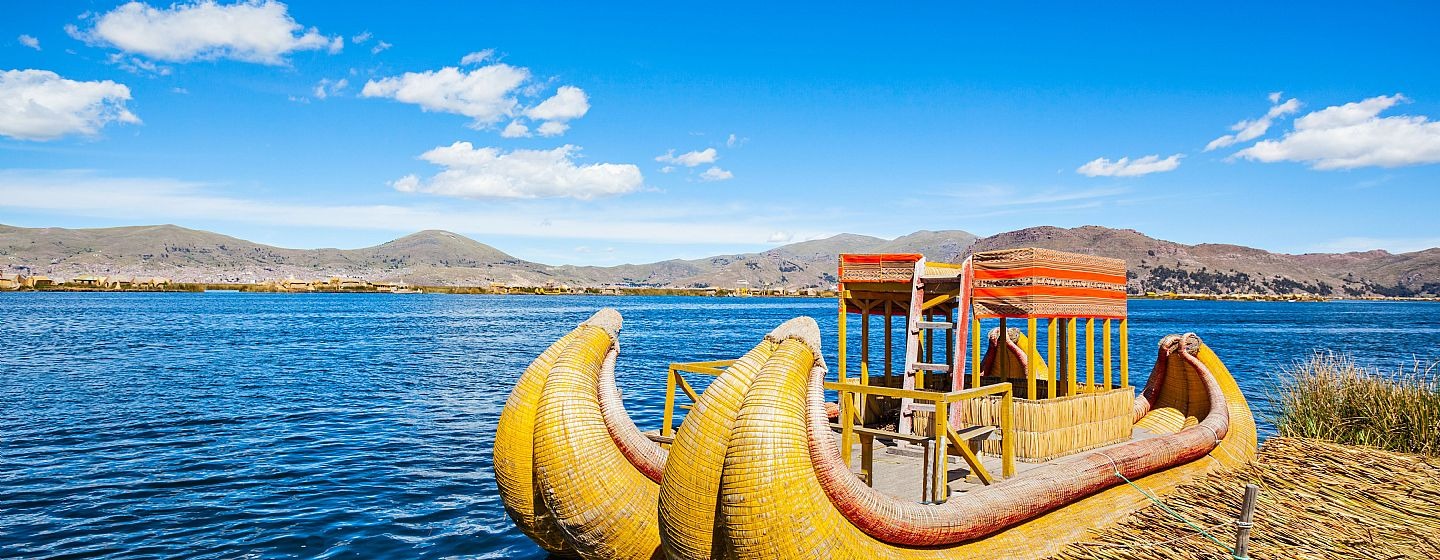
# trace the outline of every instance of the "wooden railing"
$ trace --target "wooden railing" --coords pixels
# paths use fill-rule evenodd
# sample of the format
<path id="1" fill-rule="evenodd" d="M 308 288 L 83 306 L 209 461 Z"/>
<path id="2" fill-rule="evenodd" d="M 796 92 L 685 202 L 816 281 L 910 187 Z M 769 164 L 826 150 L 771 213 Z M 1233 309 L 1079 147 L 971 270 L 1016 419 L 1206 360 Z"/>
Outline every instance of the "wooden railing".
<path id="1" fill-rule="evenodd" d="M 1001 475 L 1006 479 L 1015 475 L 1015 430 L 1013 416 L 1013 387 L 1007 382 L 948 392 L 896 388 L 844 381 L 824 383 L 824 388 L 839 393 L 840 421 L 831 427 L 841 431 L 841 442 L 852 442 L 857 435 L 861 445 L 861 478 L 873 486 L 873 442 L 875 438 L 907 441 L 931 448 L 929 463 L 922 470 L 922 502 L 942 503 L 948 495 L 949 476 L 947 462 L 952 448 L 968 463 L 972 472 L 982 484 L 991 484 L 996 480 L 984 466 L 970 444 L 971 439 L 988 436 L 996 427 L 986 426 L 963 427 L 959 432 L 950 427 L 948 417 L 950 405 L 956 402 L 999 395 L 1000 399 Z M 860 403 L 873 396 L 877 396 L 931 403 L 933 409 L 931 435 L 921 436 L 863 426 Z M 851 462 L 850 449 L 842 449 L 842 455 L 847 465 Z"/>
<path id="2" fill-rule="evenodd" d="M 667 383 L 662 424 L 660 430 L 660 437 L 665 438 L 673 437 L 674 431 L 674 420 L 676 405 L 676 394 L 677 388 L 690 399 L 691 405 L 682 404 L 678 406 L 683 410 L 690 410 L 699 399 L 699 395 L 683 376 L 681 372 L 696 373 L 717 376 L 721 374 L 736 361 L 732 359 L 694 362 L 670 363 L 668 370 Z"/>

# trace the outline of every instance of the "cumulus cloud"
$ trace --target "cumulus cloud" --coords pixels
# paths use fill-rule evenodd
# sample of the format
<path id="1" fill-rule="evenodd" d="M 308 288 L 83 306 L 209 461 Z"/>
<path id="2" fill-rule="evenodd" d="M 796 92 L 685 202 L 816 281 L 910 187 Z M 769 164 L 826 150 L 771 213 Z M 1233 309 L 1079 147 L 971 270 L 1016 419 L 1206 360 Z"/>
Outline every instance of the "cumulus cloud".
<path id="1" fill-rule="evenodd" d="M 509 138 L 528 137 L 530 133 L 529 127 L 517 120 L 510 122 L 501 132 L 501 137 Z"/>
<path id="2" fill-rule="evenodd" d="M 392 44 L 382 40 L 380 40 L 371 50 L 372 54 L 378 54 L 392 47 Z"/>
<path id="3" fill-rule="evenodd" d="M 530 76 L 529 70 L 501 63 L 466 71 L 453 67 L 445 67 L 437 71 L 408 72 L 399 76 L 367 81 L 362 90 L 361 96 L 387 98 L 420 106 L 424 110 L 459 114 L 472 118 L 477 128 L 489 125 L 516 113 L 519 103 L 515 92 Z"/>
<path id="4" fill-rule="evenodd" d="M 1297 112 L 1302 104 L 1296 99 L 1292 98 L 1281 103 L 1282 92 L 1272 92 L 1268 97 L 1272 105 L 1265 115 L 1259 118 L 1243 120 L 1231 126 L 1232 134 L 1225 135 L 1215 139 L 1208 143 L 1204 150 L 1208 152 L 1220 148 L 1255 139 L 1265 134 L 1276 119 Z"/>
<path id="5" fill-rule="evenodd" d="M 555 95 L 526 111 L 526 116 L 536 120 L 557 121 L 564 121 L 579 118 L 585 115 L 590 107 L 587 96 L 584 91 L 577 87 L 571 86 L 562 86 L 557 89 Z"/>
<path id="6" fill-rule="evenodd" d="M 735 133 L 730 133 L 726 141 L 726 146 L 729 148 L 737 148 L 742 146 L 749 141 L 749 137 L 738 137 Z"/>
<path id="7" fill-rule="evenodd" d="M 700 179 L 708 182 L 729 180 L 734 177 L 733 173 L 718 167 L 712 166 L 704 172 L 699 175 Z"/>
<path id="8" fill-rule="evenodd" d="M 700 165 L 713 163 L 718 160 L 718 151 L 714 148 L 706 148 L 708 149 L 687 152 L 676 156 L 674 149 L 668 150 L 666 153 L 656 157 L 655 161 L 663 163 L 688 167 L 695 167 Z"/>
<path id="9" fill-rule="evenodd" d="M 289 16 L 286 4 L 270 0 L 260 0 L 221 5 L 211 0 L 202 0 L 194 3 L 178 3 L 165 8 L 155 8 L 140 2 L 129 2 L 95 18 L 91 29 L 82 31 L 72 26 L 67 29 L 71 34 L 91 43 L 111 46 L 127 53 L 140 55 L 153 59 L 174 62 L 223 58 L 272 65 L 286 64 L 286 55 L 297 51 L 324 50 L 334 53 L 343 49 L 344 39 L 339 36 L 326 36 L 313 27 L 306 29 Z"/>
<path id="10" fill-rule="evenodd" d="M 540 135 L 546 137 L 551 137 L 563 134 L 570 127 L 566 124 L 558 121 L 548 121 L 541 124 L 535 131 Z"/>
<path id="11" fill-rule="evenodd" d="M 1077 168 L 1076 172 L 1091 177 L 1103 176 L 1110 177 L 1122 177 L 1141 176 L 1152 173 L 1171 171 L 1177 169 L 1184 154 L 1175 154 L 1162 159 L 1159 155 L 1149 155 L 1132 160 L 1126 156 L 1112 162 L 1107 158 L 1097 158 Z"/>
<path id="12" fill-rule="evenodd" d="M 18 35 L 18 42 L 24 46 L 39 51 L 41 50 L 39 40 L 35 37 L 25 34 Z"/>
<path id="13" fill-rule="evenodd" d="M 490 60 L 495 56 L 495 49 L 484 49 L 484 50 L 473 52 L 466 55 L 460 60 L 460 65 L 465 66 L 478 65 Z"/>
<path id="14" fill-rule="evenodd" d="M 630 164 L 597 163 L 585 165 L 578 164 L 573 160 L 581 148 L 568 144 L 551 150 L 515 150 L 507 153 L 493 147 L 475 148 L 471 143 L 462 141 L 425 152 L 420 158 L 445 169 L 427 180 L 410 174 L 393 182 L 392 187 L 403 192 L 420 192 L 466 198 L 501 198 L 522 199 L 563 197 L 589 199 L 633 192 L 642 186 L 643 178 L 638 167 Z"/>
<path id="15" fill-rule="evenodd" d="M 128 110 L 124 104 L 132 98 L 128 86 L 108 80 L 100 81 L 76 81 L 63 78 L 54 72 L 39 70 L 11 70 L 0 72 L 0 135 L 27 140 L 50 140 L 71 134 L 94 135 L 107 123 L 139 124 L 141 120 Z"/>
<path id="16" fill-rule="evenodd" d="M 373 38 L 373 34 L 367 30 L 359 34 L 355 35 L 351 37 L 351 42 L 357 45 L 363 44 Z"/>
<path id="17" fill-rule="evenodd" d="M 1432 122 L 1425 116 L 1402 115 L 1383 117 L 1379 114 L 1408 99 L 1398 93 L 1391 96 L 1380 96 L 1312 112 L 1296 119 L 1292 129 L 1279 139 L 1262 141 L 1236 153 L 1237 157 L 1268 163 L 1285 161 L 1304 162 L 1318 170 L 1348 169 L 1367 166 L 1390 167 L 1440 163 L 1440 123 Z"/>
<path id="18" fill-rule="evenodd" d="M 348 79 L 342 78 L 337 80 L 321 79 L 313 89 L 313 94 L 315 98 L 323 100 L 332 95 L 340 93 L 349 85 Z"/>

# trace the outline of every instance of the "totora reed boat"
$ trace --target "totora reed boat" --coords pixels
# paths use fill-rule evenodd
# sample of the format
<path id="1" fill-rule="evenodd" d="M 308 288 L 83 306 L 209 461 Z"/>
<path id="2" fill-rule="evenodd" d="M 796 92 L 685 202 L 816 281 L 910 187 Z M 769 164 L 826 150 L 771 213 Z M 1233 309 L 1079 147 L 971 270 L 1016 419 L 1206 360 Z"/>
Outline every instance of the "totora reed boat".
<path id="1" fill-rule="evenodd" d="M 1249 407 L 1220 358 L 1194 334 L 1165 336 L 1159 343 L 1155 365 L 1138 396 L 1129 381 L 1124 261 L 1039 249 L 980 252 L 958 264 L 928 262 L 920 255 L 841 255 L 836 366 L 832 373 L 822 356 L 820 331 L 814 319 L 802 316 L 782 324 L 737 360 L 672 364 L 667 379 L 666 410 L 659 430 L 644 433 L 625 415 L 614 378 L 620 314 L 606 308 L 546 350 L 522 375 L 501 416 L 495 447 L 496 479 L 507 510 L 521 530 L 553 554 L 586 558 L 1034 558 L 1048 556 L 1094 529 L 1108 526 L 1186 481 L 1249 462 L 1256 452 L 1256 431 Z M 674 429 L 676 401 L 682 395 L 695 401 L 678 429 Z M 693 390 L 684 374 L 715 376 L 702 393 Z M 982 357 L 980 339 L 986 322 L 992 327 Z M 859 334 L 846 329 L 858 317 Z"/>

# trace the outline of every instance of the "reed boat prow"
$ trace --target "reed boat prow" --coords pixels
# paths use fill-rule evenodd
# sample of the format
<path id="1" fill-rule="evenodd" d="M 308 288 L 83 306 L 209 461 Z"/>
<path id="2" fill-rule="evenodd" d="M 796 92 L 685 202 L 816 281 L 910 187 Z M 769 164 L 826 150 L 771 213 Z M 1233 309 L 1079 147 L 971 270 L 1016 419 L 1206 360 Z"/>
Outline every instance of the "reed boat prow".
<path id="1" fill-rule="evenodd" d="M 622 315 L 609 308 L 599 311 L 545 350 L 522 374 L 505 405 L 499 420 L 494 448 L 494 469 L 504 508 L 519 528 L 545 550 L 557 555 L 590 558 L 653 558 L 659 545 L 655 511 L 661 475 L 668 451 L 646 437 L 625 413 L 614 377 Z"/>

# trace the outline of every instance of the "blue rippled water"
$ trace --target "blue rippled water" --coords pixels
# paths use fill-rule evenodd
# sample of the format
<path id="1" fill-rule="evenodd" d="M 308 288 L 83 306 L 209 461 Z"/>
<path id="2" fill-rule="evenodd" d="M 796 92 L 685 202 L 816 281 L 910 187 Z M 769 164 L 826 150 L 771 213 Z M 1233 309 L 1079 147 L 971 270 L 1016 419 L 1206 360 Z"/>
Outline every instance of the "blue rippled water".
<path id="1" fill-rule="evenodd" d="M 658 426 L 666 365 L 670 361 L 734 358 L 772 327 L 795 315 L 811 315 L 822 323 L 829 362 L 834 364 L 835 308 L 833 300 L 604 297 L 522 297 L 355 294 L 11 294 L 0 298 L 0 557 L 236 558 L 241 557 L 539 557 L 544 555 L 512 527 L 498 500 L 490 460 L 495 424 L 515 377 L 538 352 L 600 306 L 618 307 L 625 316 L 618 376 L 631 414 L 646 429 Z M 1153 361 L 1154 343 L 1163 333 L 1200 332 L 1237 374 L 1257 409 L 1265 412 L 1274 371 L 1323 348 L 1347 351 L 1366 364 L 1391 369 L 1440 357 L 1440 305 L 1423 303 L 1245 303 L 1132 301 L 1132 364 L 1138 384 Z"/>

